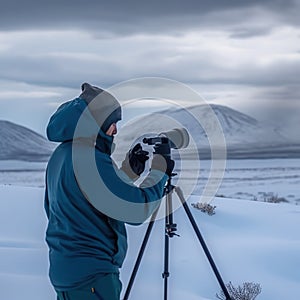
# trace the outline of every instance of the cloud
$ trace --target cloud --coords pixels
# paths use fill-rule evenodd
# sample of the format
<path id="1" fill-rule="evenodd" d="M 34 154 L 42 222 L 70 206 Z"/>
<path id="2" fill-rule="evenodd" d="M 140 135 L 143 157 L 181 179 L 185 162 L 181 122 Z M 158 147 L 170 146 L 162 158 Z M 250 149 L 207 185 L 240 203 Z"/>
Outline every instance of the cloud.
<path id="1" fill-rule="evenodd" d="M 230 38 L 242 39 L 255 37 L 260 36 L 265 36 L 271 33 L 272 29 L 267 27 L 254 27 L 254 26 L 249 28 L 247 27 L 242 27 L 241 25 L 241 27 L 235 30 L 234 31 L 234 32 L 230 34 Z"/>
<path id="2" fill-rule="evenodd" d="M 296 12 L 298 1 L 288 0 L 232 0 L 228 1 L 220 0 L 204 0 L 200 1 L 196 0 L 191 1 L 171 0 L 160 1 L 156 0 L 143 2 L 135 0 L 121 1 L 103 1 L 93 0 L 86 2 L 79 0 L 69 2 L 56 0 L 52 1 L 40 1 L 34 0 L 22 1 L 12 0 L 1 3 L 0 22 L 1 30 L 13 30 L 38 28 L 51 29 L 67 28 L 72 29 L 85 29 L 106 36 L 117 34 L 126 35 L 139 33 L 168 32 L 173 34 L 204 27 L 214 27 L 218 28 L 233 27 L 243 20 L 255 20 L 257 14 L 267 16 L 265 20 L 267 25 L 269 16 L 275 21 L 272 26 L 276 23 L 286 23 L 298 26 L 299 22 Z"/>
<path id="3" fill-rule="evenodd" d="M 7 45 L 6 50 L 0 50 L 0 77 L 4 79 L 36 85 L 69 87 L 74 88 L 80 85 L 84 81 L 91 81 L 107 87 L 117 82 L 136 77 L 153 76 L 170 78 L 187 83 L 226 84 L 261 86 L 295 85 L 300 84 L 300 57 L 295 39 L 300 31 L 283 30 L 271 34 L 267 43 L 264 37 L 258 36 L 239 44 L 227 34 L 221 31 L 201 31 L 201 33 L 187 33 L 179 38 L 162 34 L 121 37 L 105 40 L 95 39 L 90 35 L 84 32 L 70 31 L 45 31 L 27 31 L 23 36 L 21 32 L 12 32 L 0 35 L 0 42 Z"/>
<path id="4" fill-rule="evenodd" d="M 93 0 L 86 2 L 78 0 L 67 2 L 55 0 L 46 2 L 33 0 L 23 1 L 12 0 L 2 3 L 0 14 L 0 88 L 7 93 L 2 95 L 0 111 L 12 116 L 15 112 L 9 109 L 9 100 L 4 111 L 5 95 L 11 98 L 12 94 L 26 102 L 31 95 L 34 99 L 29 104 L 37 103 L 39 95 L 48 103 L 57 103 L 76 95 L 82 82 L 87 81 L 105 88 L 121 81 L 144 76 L 164 77 L 180 81 L 189 85 L 201 87 L 201 91 L 222 104 L 257 101 L 278 100 L 299 102 L 300 64 L 299 45 L 300 33 L 298 13 L 300 5 L 300 1 L 286 0 L 244 0 L 216 1 L 206 0 L 183 1 L 179 0 L 151 1 L 103 1 Z"/>

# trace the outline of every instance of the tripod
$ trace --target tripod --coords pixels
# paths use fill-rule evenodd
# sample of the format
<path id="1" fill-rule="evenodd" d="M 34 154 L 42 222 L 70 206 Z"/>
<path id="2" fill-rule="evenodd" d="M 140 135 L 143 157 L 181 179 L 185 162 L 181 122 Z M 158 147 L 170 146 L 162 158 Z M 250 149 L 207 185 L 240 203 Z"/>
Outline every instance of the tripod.
<path id="1" fill-rule="evenodd" d="M 177 228 L 177 224 L 173 223 L 172 202 L 172 195 L 173 191 L 175 191 L 182 204 L 191 224 L 204 251 L 215 275 L 227 300 L 231 300 L 230 296 L 218 270 L 208 249 L 198 227 L 188 206 L 186 202 L 181 189 L 171 184 L 172 177 L 177 174 L 172 174 L 169 178 L 167 184 L 165 188 L 166 204 L 165 231 L 164 265 L 164 271 L 162 274 L 164 281 L 164 300 L 168 300 L 168 278 L 170 274 L 169 271 L 169 239 L 175 236 L 180 236 L 176 234 Z M 159 206 L 152 215 L 142 243 L 141 247 L 132 272 L 127 288 L 125 292 L 123 300 L 128 300 L 129 295 L 131 290 L 148 241 L 159 209 Z"/>

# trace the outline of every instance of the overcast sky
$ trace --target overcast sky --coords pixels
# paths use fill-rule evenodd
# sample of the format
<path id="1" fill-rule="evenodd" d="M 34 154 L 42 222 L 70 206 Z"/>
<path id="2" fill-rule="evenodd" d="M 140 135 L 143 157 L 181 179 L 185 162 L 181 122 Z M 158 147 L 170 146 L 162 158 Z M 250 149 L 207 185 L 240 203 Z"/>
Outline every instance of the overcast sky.
<path id="1" fill-rule="evenodd" d="M 156 76 L 177 80 L 193 88 L 209 102 L 227 105 L 260 118 L 271 118 L 283 122 L 296 121 L 299 115 L 300 100 L 300 0 L 205 0 L 183 1 L 176 0 L 126 1 L 57 1 L 44 1 L 38 0 L 23 1 L 12 0 L 0 3 L 0 119 L 5 119 L 27 126 L 44 134 L 46 124 L 51 114 L 59 104 L 80 94 L 80 84 L 85 81 L 106 88 L 119 82 L 138 77 Z"/>

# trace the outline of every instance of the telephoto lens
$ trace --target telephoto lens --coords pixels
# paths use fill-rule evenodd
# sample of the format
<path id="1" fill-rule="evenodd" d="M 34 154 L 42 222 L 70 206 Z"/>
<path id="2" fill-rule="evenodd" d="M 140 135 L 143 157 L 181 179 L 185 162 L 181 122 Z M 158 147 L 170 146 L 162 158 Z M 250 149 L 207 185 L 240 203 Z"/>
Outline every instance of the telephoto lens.
<path id="1" fill-rule="evenodd" d="M 160 136 L 164 136 L 168 138 L 170 142 L 170 147 L 174 149 L 178 149 L 185 148 L 189 145 L 189 135 L 186 129 L 184 128 L 176 128 L 167 132 L 163 132 L 158 135 Z"/>
<path id="2" fill-rule="evenodd" d="M 169 147 L 174 149 L 178 149 L 185 148 L 189 145 L 189 135 L 186 129 L 184 128 L 176 128 L 169 131 L 160 133 L 158 136 L 151 138 L 145 138 L 143 139 L 143 143 L 150 145 L 169 143 Z"/>

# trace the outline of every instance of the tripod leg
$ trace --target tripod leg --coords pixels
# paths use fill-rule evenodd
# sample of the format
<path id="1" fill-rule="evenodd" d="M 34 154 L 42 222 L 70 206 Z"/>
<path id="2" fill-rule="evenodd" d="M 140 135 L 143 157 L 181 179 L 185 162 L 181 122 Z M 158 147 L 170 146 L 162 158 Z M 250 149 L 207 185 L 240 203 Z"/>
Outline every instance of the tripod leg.
<path id="1" fill-rule="evenodd" d="M 227 300 L 231 300 L 231 298 L 224 283 L 220 274 L 207 247 L 198 227 L 188 206 L 184 198 L 182 190 L 178 187 L 175 187 L 175 190 L 182 204 L 194 230 L 203 249 L 207 257 L 215 275 Z"/>
<path id="2" fill-rule="evenodd" d="M 170 274 L 169 271 L 169 237 L 166 233 L 165 235 L 165 239 L 164 258 L 164 271 L 162 275 L 162 276 L 164 280 L 164 300 L 167 300 L 168 296 L 168 278 Z"/>
<path id="3" fill-rule="evenodd" d="M 168 231 L 169 226 L 173 223 L 172 210 L 172 196 L 173 190 L 168 189 L 167 191 L 166 198 L 165 227 L 165 235 L 164 256 L 164 271 L 162 275 L 162 276 L 164 280 L 164 300 L 167 300 L 168 296 L 168 279 L 170 275 L 169 270 L 169 247 L 170 243 L 169 238 L 170 240 L 170 235 Z"/>
<path id="4" fill-rule="evenodd" d="M 148 241 L 156 218 L 157 212 L 158 214 L 159 206 L 156 211 L 153 214 L 150 221 L 143 240 L 140 250 L 133 269 L 127 288 L 125 292 L 123 300 L 127 300 L 128 298 L 134 282 L 138 269 L 140 264 Z"/>

